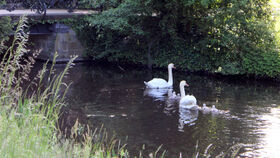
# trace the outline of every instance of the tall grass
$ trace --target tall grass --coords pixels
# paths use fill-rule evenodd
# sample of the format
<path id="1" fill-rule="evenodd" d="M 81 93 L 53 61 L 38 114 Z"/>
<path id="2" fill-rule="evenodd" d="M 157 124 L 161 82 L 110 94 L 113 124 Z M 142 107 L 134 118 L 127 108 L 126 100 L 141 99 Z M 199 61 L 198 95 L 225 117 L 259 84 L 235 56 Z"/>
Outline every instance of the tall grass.
<path id="1" fill-rule="evenodd" d="M 54 70 L 57 53 L 54 57 L 52 64 L 45 63 L 42 69 L 35 78 L 31 80 L 31 84 L 24 90 L 21 83 L 28 81 L 30 82 L 29 75 L 35 61 L 34 59 L 39 53 L 29 54 L 25 46 L 29 35 L 25 31 L 28 26 L 26 25 L 27 17 L 22 17 L 19 21 L 10 47 L 4 53 L 2 48 L 1 51 L 2 58 L 0 68 L 0 157 L 50 157 L 69 158 L 73 157 L 78 158 L 84 158 L 93 157 L 104 158 L 129 157 L 128 152 L 123 144 L 117 139 L 113 137 L 109 137 L 106 131 L 102 128 L 91 131 L 88 126 L 80 135 L 79 127 L 81 126 L 77 120 L 71 130 L 71 134 L 70 138 L 63 135 L 63 131 L 59 131 L 58 123 L 61 107 L 64 106 L 64 97 L 69 85 L 63 82 L 63 78 L 67 75 L 69 69 L 73 66 L 73 62 L 76 57 L 72 57 L 61 73 L 57 74 Z M 157 156 L 158 150 L 153 155 Z M 31 89 L 35 87 L 35 91 Z M 163 153 L 160 157 L 164 157 Z M 140 153 L 140 158 L 143 157 Z"/>
<path id="2" fill-rule="evenodd" d="M 72 129 L 72 138 L 64 138 L 57 126 L 59 116 L 59 112 L 64 103 L 64 98 L 68 85 L 63 82 L 63 78 L 67 73 L 73 62 L 76 57 L 72 58 L 61 73 L 56 75 L 54 68 L 55 62 L 54 61 L 48 71 L 46 62 L 43 68 L 32 82 L 37 88 L 34 92 L 29 87 L 24 91 L 21 85 L 23 81 L 29 80 L 28 76 L 34 62 L 34 58 L 37 54 L 26 57 L 27 51 L 26 44 L 29 35 L 25 33 L 27 19 L 24 17 L 19 20 L 17 28 L 10 48 L 3 52 L 0 68 L 0 157 L 88 157 L 128 157 L 128 151 L 115 139 L 110 139 L 101 137 L 106 134 L 103 129 L 92 131 L 88 129 L 83 135 L 82 142 L 76 142 L 78 121 Z M 28 90 L 32 92 L 31 95 L 25 92 Z"/>

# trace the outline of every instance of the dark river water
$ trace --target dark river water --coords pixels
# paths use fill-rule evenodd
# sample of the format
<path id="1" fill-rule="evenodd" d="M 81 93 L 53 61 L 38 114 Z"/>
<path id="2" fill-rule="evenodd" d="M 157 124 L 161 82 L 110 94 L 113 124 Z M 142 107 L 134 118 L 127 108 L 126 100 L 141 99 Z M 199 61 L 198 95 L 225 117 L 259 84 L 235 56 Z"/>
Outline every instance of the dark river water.
<path id="1" fill-rule="evenodd" d="M 132 155 L 137 155 L 142 148 L 145 147 L 144 154 L 148 155 L 162 145 L 160 152 L 166 150 L 165 156 L 170 158 L 179 157 L 180 153 L 183 157 L 195 157 L 198 153 L 202 155 L 205 151 L 213 157 L 225 152 L 231 147 L 238 144 L 243 144 L 238 156 L 243 157 L 280 157 L 280 106 L 279 83 L 262 82 L 236 78 L 232 79 L 228 78 L 224 79 L 206 76 L 202 76 L 173 71 L 175 82 L 173 88 L 174 91 L 179 92 L 179 82 L 185 79 L 190 86 L 186 90 L 186 94 L 193 94 L 196 98 L 200 106 L 204 103 L 208 106 L 214 105 L 221 110 L 229 110 L 229 114 L 204 114 L 200 111 L 194 112 L 185 111 L 179 108 L 178 103 L 170 98 L 166 95 L 160 97 L 155 93 L 146 90 L 143 81 L 148 81 L 154 77 L 158 77 L 167 79 L 167 70 L 157 71 L 152 72 L 142 69 L 124 68 L 108 64 L 103 66 L 99 65 L 77 64 L 72 68 L 65 81 L 72 84 L 67 94 L 68 122 L 74 121 L 77 117 L 82 122 L 86 122 L 93 130 L 102 125 L 110 132 L 127 144 L 127 148 Z M 59 65 L 57 69 L 62 69 L 63 65 Z"/>

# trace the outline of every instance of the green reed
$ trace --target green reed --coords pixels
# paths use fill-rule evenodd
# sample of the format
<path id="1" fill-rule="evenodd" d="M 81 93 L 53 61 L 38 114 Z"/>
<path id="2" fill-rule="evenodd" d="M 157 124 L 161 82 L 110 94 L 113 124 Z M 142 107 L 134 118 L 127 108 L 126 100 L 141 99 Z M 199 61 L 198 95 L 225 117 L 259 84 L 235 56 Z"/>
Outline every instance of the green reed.
<path id="1" fill-rule="evenodd" d="M 54 69 L 55 61 L 48 70 L 48 63 L 44 64 L 43 68 L 31 82 L 30 86 L 25 90 L 20 85 L 25 81 L 29 81 L 29 73 L 31 70 L 37 53 L 26 56 L 28 53 L 26 46 L 28 35 L 25 31 L 27 27 L 26 22 L 26 17 L 22 17 L 19 21 L 11 46 L 5 52 L 1 52 L 2 58 L 0 68 L 0 157 L 89 157 L 128 157 L 128 153 L 124 146 L 117 143 L 117 139 L 109 139 L 102 136 L 107 134 L 104 129 L 92 131 L 88 128 L 87 132 L 82 135 L 83 138 L 81 142 L 76 141 L 78 120 L 72 130 L 72 138 L 65 138 L 62 133 L 58 128 L 58 121 L 61 107 L 65 105 L 64 101 L 64 97 L 69 86 L 63 82 L 63 79 L 72 65 L 76 57 L 72 57 L 61 73 L 56 74 Z M 57 56 L 58 55 L 54 55 L 54 62 Z M 36 87 L 35 91 L 30 87 Z"/>

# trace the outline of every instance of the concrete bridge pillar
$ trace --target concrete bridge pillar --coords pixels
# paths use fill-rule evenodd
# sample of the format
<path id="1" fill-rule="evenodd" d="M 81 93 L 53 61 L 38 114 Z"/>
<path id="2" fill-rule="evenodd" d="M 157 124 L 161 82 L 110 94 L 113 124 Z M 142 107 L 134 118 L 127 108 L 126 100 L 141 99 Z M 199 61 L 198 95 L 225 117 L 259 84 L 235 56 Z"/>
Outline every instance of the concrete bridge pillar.
<path id="1" fill-rule="evenodd" d="M 70 57 L 74 55 L 78 55 L 78 57 L 75 61 L 81 61 L 86 59 L 83 56 L 83 52 L 84 50 L 74 31 L 68 26 L 63 24 L 57 23 L 55 24 L 41 24 L 35 28 L 31 28 L 30 35 L 30 40 L 33 44 L 33 49 L 36 51 L 41 51 L 41 52 L 38 57 L 38 59 L 43 60 L 48 60 L 52 61 L 53 58 L 56 51 L 58 54 L 58 58 L 57 56 L 56 62 L 65 62 L 69 61 Z"/>

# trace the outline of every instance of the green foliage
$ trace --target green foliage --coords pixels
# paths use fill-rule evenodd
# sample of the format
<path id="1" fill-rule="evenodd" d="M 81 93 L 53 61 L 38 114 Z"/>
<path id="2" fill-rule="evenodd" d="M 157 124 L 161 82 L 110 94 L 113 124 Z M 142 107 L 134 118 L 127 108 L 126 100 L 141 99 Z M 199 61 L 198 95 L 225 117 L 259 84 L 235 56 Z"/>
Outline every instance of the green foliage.
<path id="1" fill-rule="evenodd" d="M 0 16 L 0 50 L 5 49 L 5 47 L 6 49 L 5 42 L 9 40 L 9 36 L 13 31 L 13 27 L 14 25 L 11 19 L 11 17 L 8 17 Z M 7 3 L 6 2 L 5 0 L 4 1 L 0 1 L 0 8 Z"/>
<path id="2" fill-rule="evenodd" d="M 4 0 L 2 1 L 0 1 L 0 7 L 1 7 L 6 4 L 6 1 Z"/>
<path id="3" fill-rule="evenodd" d="M 280 53 L 271 51 L 272 52 L 267 51 L 269 52 L 257 53 L 258 52 L 253 53 L 249 53 L 245 55 L 244 54 L 243 62 L 243 64 L 242 62 L 244 68 L 247 72 L 249 74 L 254 74 L 262 76 L 266 75 L 272 77 L 279 77 L 280 71 L 280 59 L 279 54 Z"/>
<path id="4" fill-rule="evenodd" d="M 11 18 L 9 17 L 0 17 L 0 43 L 3 47 L 5 40 L 6 42 L 9 38 L 9 34 L 12 33 L 13 25 L 11 21 Z"/>
<path id="5" fill-rule="evenodd" d="M 87 8 L 102 11 L 98 14 L 94 14 L 80 20 L 76 25 L 80 36 L 84 41 L 88 52 L 94 59 L 134 63 L 139 64 L 147 64 L 150 57 L 155 67 L 165 67 L 168 62 L 173 62 L 182 69 L 187 69 L 191 71 L 203 71 L 216 72 L 226 74 L 251 74 L 263 76 L 274 77 L 278 75 L 278 67 L 272 66 L 276 64 L 278 59 L 278 50 L 275 38 L 274 24 L 271 18 L 271 11 L 268 0 L 255 0 L 257 1 L 243 0 L 239 1 L 235 0 L 223 1 L 225 0 L 201 0 L 197 1 L 191 0 L 160 1 L 152 0 L 126 0 L 122 1 L 114 0 L 98 0 L 94 1 L 88 0 L 82 0 L 83 4 L 87 4 Z M 248 65 L 248 61 L 259 60 Z M 266 55 L 266 59 L 258 58 Z M 254 59 L 249 57 L 257 55 Z"/>

